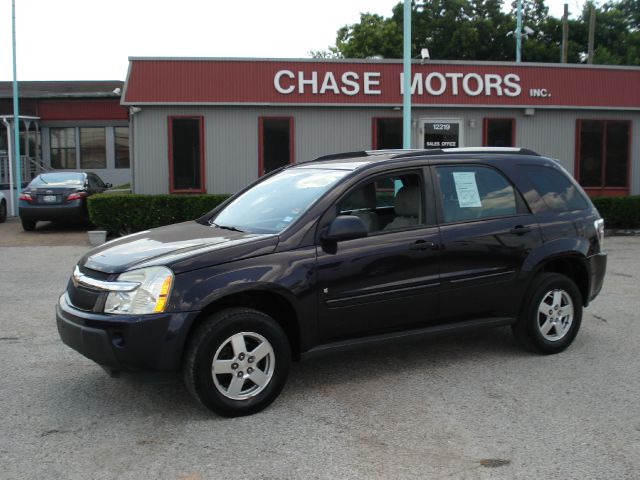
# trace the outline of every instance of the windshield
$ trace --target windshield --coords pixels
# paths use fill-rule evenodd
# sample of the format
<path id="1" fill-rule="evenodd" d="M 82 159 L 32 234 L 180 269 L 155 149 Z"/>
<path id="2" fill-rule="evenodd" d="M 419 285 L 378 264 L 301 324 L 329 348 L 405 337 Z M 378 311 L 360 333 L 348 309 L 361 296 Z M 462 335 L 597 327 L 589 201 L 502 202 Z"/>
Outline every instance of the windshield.
<path id="1" fill-rule="evenodd" d="M 285 170 L 267 179 L 251 188 L 234 200 L 215 217 L 210 220 L 211 224 L 218 227 L 257 233 L 279 233 L 289 225 L 341 178 L 350 172 L 346 170 L 329 170 L 305 168 Z"/>
<path id="2" fill-rule="evenodd" d="M 34 187 L 44 185 L 55 186 L 78 185 L 84 185 L 84 175 L 80 173 L 46 173 L 38 176 L 31 181 L 29 185 L 30 187 Z"/>

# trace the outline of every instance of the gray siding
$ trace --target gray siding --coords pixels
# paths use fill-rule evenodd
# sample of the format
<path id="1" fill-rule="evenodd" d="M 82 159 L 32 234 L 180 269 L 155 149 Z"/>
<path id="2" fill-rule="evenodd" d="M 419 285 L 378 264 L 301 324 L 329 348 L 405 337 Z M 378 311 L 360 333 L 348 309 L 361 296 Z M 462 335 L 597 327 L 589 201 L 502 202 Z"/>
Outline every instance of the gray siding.
<path id="1" fill-rule="evenodd" d="M 137 193 L 169 193 L 168 152 L 168 115 L 195 115 L 204 117 L 205 142 L 206 190 L 210 193 L 234 193 L 258 177 L 258 120 L 260 116 L 294 116 L 295 148 L 295 161 L 304 162 L 325 154 L 372 148 L 371 119 L 375 117 L 400 117 L 402 113 L 391 108 L 331 107 L 262 107 L 258 106 L 236 107 L 196 106 L 192 107 L 145 106 L 133 117 L 134 189 Z M 512 118 L 516 120 L 516 145 L 532 149 L 544 155 L 559 159 L 561 164 L 573 174 L 575 158 L 576 119 L 619 119 L 632 120 L 631 179 L 631 194 L 640 194 L 640 112 L 536 109 L 533 116 L 524 116 L 524 109 L 468 108 L 441 108 L 413 107 L 413 147 L 417 146 L 421 137 L 420 120 L 426 118 L 461 119 L 463 127 L 462 145 L 468 147 L 483 145 L 483 118 Z"/>

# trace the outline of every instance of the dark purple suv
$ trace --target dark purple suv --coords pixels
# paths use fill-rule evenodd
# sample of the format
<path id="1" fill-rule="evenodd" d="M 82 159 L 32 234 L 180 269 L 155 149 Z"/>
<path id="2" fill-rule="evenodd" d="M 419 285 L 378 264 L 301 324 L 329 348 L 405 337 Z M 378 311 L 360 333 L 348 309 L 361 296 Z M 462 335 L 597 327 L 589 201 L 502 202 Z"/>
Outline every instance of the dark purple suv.
<path id="1" fill-rule="evenodd" d="M 291 360 L 319 352 L 368 343 L 484 327 L 511 326 L 517 339 L 528 349 L 541 354 L 559 353 L 570 345 L 579 330 L 583 309 L 599 294 L 607 265 L 602 249 L 604 222 L 584 192 L 559 164 L 525 149 L 489 149 L 357 152 L 323 157 L 311 162 L 286 167 L 264 177 L 198 220 L 137 233 L 108 243 L 87 253 L 78 263 L 57 307 L 57 324 L 62 341 L 110 371 L 181 371 L 192 395 L 210 409 L 224 416 L 246 415 L 263 409 L 275 399 L 285 383 Z"/>

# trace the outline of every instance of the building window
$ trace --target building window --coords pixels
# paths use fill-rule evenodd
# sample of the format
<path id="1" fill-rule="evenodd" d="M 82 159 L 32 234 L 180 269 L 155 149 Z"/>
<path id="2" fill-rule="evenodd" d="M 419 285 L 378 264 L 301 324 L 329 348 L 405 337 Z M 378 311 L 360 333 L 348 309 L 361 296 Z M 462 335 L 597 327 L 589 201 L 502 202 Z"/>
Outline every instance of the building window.
<path id="1" fill-rule="evenodd" d="M 484 146 L 501 147 L 513 147 L 515 144 L 515 120 L 507 118 L 485 118 L 483 124 L 483 130 Z"/>
<path id="2" fill-rule="evenodd" d="M 129 155 L 129 127 L 115 127 L 114 130 L 115 154 L 115 168 L 129 168 L 130 164 Z"/>
<path id="3" fill-rule="evenodd" d="M 203 132 L 203 117 L 169 117 L 170 188 L 170 192 L 204 192 L 204 155 Z"/>
<path id="4" fill-rule="evenodd" d="M 263 175 L 283 166 L 294 162 L 294 128 L 293 117 L 259 117 L 259 175 Z"/>
<path id="5" fill-rule="evenodd" d="M 630 140 L 630 121 L 577 120 L 578 137 L 578 164 L 576 170 L 579 181 L 585 189 L 590 190 L 594 193 L 608 193 L 601 191 L 609 188 L 625 195 L 628 191 Z"/>
<path id="6" fill-rule="evenodd" d="M 50 128 L 50 150 L 51 166 L 55 169 L 76 169 L 76 153 L 75 132 L 75 128 Z"/>
<path id="7" fill-rule="evenodd" d="M 106 169 L 106 139 L 104 127 L 79 127 L 80 147 L 80 164 L 82 169 Z"/>
<path id="8" fill-rule="evenodd" d="M 372 118 L 372 145 L 373 149 L 401 149 L 403 146 L 403 122 L 402 118 Z"/>

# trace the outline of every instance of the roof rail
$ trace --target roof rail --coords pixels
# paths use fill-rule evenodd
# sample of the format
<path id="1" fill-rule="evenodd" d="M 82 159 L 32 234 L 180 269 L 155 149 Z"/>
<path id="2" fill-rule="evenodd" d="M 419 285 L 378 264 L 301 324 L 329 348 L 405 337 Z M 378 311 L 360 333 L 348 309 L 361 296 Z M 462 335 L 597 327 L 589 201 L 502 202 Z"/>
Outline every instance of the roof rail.
<path id="1" fill-rule="evenodd" d="M 351 158 L 366 157 L 370 154 L 366 151 L 354 151 L 350 152 L 331 154 L 322 156 L 311 160 L 312 162 L 319 161 L 323 161 L 339 159 L 347 159 Z"/>
<path id="2" fill-rule="evenodd" d="M 433 155 L 439 155 L 455 153 L 468 154 L 486 154 L 507 153 L 525 155 L 540 156 L 540 154 L 532 150 L 525 148 L 503 147 L 468 147 L 466 148 L 428 149 L 400 154 L 393 157 L 394 158 L 402 158 L 418 156 Z"/>

